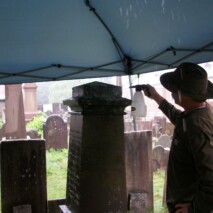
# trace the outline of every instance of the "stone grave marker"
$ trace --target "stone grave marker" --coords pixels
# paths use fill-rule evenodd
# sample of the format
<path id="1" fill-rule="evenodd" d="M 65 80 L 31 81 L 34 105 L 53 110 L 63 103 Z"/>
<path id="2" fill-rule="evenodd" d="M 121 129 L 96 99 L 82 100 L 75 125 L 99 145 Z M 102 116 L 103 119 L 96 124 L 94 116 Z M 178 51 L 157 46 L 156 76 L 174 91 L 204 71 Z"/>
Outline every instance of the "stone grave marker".
<path id="1" fill-rule="evenodd" d="M 139 131 L 133 132 L 125 133 L 125 146 L 126 174 L 127 194 L 136 193 L 134 192 L 140 193 L 134 198 L 140 198 L 140 194 L 147 192 L 147 201 L 146 203 L 147 209 L 152 210 L 153 208 L 153 183 L 152 160 L 152 131 Z"/>
<path id="2" fill-rule="evenodd" d="M 4 134 L 7 139 L 26 139 L 26 130 L 25 123 L 24 106 L 23 102 L 22 85 L 20 84 L 15 84 L 13 85 L 6 85 L 5 88 L 5 93 L 6 97 L 5 102 L 5 121 L 6 119 L 5 126 L 5 130 Z"/>
<path id="3" fill-rule="evenodd" d="M 130 193 L 129 196 L 130 196 L 129 205 L 129 209 L 131 213 L 147 213 L 147 193 Z"/>
<path id="4" fill-rule="evenodd" d="M 33 213 L 47 213 L 47 200 L 46 177 L 46 160 L 45 156 L 46 152 L 44 140 L 6 140 L 0 142 L 0 149 L 1 189 L 1 201 L 2 213 L 11 213 L 13 210 L 13 213 L 31 213 L 31 209 Z"/>
<path id="5" fill-rule="evenodd" d="M 157 145 L 160 145 L 165 148 L 170 148 L 171 144 L 171 137 L 167 135 L 163 134 L 165 135 L 162 135 L 159 137 Z"/>
<path id="6" fill-rule="evenodd" d="M 56 149 L 60 149 L 67 148 L 68 146 L 67 139 L 68 141 L 67 136 L 68 134 L 67 125 L 60 116 L 56 115 L 52 115 L 50 116 L 49 116 L 44 125 L 44 138 L 46 141 L 46 149 L 50 149 L 51 148 Z"/>
<path id="7" fill-rule="evenodd" d="M 71 115 L 70 136 L 68 160 L 67 188 L 66 205 L 71 212 L 80 213 L 92 213 L 127 212 L 127 194 L 126 189 L 125 166 L 124 130 L 124 122 L 123 117 L 125 107 L 131 104 L 131 101 L 122 97 L 122 92 L 121 87 L 98 82 L 94 82 L 73 88 L 73 98 L 63 101 L 67 105 L 72 109 Z M 68 210 L 60 210 L 65 213 Z"/>
<path id="8" fill-rule="evenodd" d="M 25 117 L 25 121 L 29 121 L 35 116 L 39 113 L 38 108 L 37 100 L 37 96 L 36 91 L 37 91 L 37 87 L 36 83 L 26 83 L 23 85 L 24 95 L 24 105 Z"/>
<path id="9" fill-rule="evenodd" d="M 158 167 L 161 168 L 165 168 L 167 164 L 168 159 L 166 151 L 163 146 L 158 145 L 154 147 L 153 150 L 153 161 L 156 161 Z"/>

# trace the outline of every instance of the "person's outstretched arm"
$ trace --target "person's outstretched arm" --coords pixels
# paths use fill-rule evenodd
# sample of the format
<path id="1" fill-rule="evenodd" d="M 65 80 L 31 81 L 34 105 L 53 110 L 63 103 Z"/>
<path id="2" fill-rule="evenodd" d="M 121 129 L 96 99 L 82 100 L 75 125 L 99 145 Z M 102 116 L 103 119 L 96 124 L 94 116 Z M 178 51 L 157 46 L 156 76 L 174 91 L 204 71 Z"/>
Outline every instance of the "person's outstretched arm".
<path id="1" fill-rule="evenodd" d="M 168 118 L 174 125 L 175 123 L 176 117 L 180 115 L 181 111 L 178 109 L 173 106 L 175 105 L 170 104 L 165 98 L 158 93 L 154 87 L 148 84 L 147 84 L 145 89 L 143 90 L 145 95 L 150 98 L 154 100 L 159 106 L 159 108 Z"/>

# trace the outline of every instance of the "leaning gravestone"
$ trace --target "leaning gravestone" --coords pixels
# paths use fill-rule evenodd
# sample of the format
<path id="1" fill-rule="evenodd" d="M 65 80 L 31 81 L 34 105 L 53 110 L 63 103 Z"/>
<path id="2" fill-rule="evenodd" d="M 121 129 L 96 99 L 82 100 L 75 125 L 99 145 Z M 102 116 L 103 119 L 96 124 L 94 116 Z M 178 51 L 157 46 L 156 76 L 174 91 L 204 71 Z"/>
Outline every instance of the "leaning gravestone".
<path id="1" fill-rule="evenodd" d="M 46 149 L 50 149 L 51 148 L 56 149 L 60 149 L 67 148 L 67 133 L 67 125 L 60 116 L 56 115 L 52 115 L 50 116 L 49 116 L 44 125 L 44 138 L 46 141 Z"/>

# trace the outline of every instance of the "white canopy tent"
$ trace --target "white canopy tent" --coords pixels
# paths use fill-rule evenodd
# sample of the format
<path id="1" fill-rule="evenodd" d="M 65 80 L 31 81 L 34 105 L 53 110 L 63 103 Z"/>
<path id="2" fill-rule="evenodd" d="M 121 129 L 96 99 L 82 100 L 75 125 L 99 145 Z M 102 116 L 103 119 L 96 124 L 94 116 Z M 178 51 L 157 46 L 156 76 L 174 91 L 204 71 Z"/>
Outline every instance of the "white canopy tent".
<path id="1" fill-rule="evenodd" d="M 60 80 L 129 75 L 149 72 L 176 67 L 181 62 L 188 61 L 199 63 L 213 61 L 213 27 L 212 23 L 213 17 L 213 0 L 207 0 L 176 0 L 164 1 L 146 0 L 142 1 L 136 0 L 131 1 L 127 0 L 92 0 L 88 1 L 80 0 L 24 0 L 16 1 L 9 0 L 1 2 L 0 8 L 0 24 L 1 28 L 0 39 L 0 84 L 9 84 Z"/>

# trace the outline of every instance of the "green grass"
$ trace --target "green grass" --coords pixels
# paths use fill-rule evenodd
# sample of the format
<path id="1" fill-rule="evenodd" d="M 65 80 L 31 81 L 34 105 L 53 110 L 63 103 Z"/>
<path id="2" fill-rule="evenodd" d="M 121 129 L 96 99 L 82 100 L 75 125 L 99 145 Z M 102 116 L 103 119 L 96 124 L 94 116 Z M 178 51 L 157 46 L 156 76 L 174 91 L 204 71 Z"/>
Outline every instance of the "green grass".
<path id="1" fill-rule="evenodd" d="M 58 151 L 54 150 L 47 151 L 46 156 L 47 166 L 47 188 L 48 200 L 60 198 L 65 198 L 66 194 L 66 189 L 67 171 L 67 167 L 68 153 L 67 149 L 63 149 Z"/>
<path id="2" fill-rule="evenodd" d="M 46 152 L 47 170 L 47 186 L 48 200 L 54 199 L 65 198 L 66 194 L 66 190 L 67 170 L 67 165 L 68 153 L 67 149 L 62 149 L 64 150 L 55 151 L 57 150 L 51 150 Z M 158 170 L 156 173 L 155 171 L 153 177 L 154 199 L 154 213 L 166 213 L 166 208 L 162 206 L 163 191 L 164 185 L 164 179 L 165 171 L 163 170 Z M 0 213 L 1 213 L 1 202 L 0 204 Z"/>
<path id="3" fill-rule="evenodd" d="M 167 212 L 165 206 L 163 206 L 163 195 L 164 187 L 165 171 L 163 170 L 159 170 L 155 172 L 154 171 L 153 177 L 153 181 L 154 203 L 154 213 L 165 213 Z"/>

